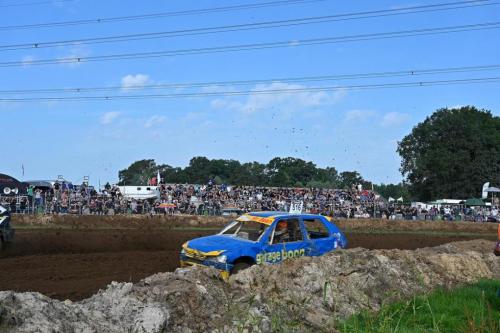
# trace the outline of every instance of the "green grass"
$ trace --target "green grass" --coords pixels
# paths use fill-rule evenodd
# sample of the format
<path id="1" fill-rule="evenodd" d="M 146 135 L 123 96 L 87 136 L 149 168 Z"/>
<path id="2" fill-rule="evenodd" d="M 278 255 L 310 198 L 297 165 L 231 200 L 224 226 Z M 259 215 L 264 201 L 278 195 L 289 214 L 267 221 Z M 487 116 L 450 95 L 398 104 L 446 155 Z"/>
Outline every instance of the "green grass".
<path id="1" fill-rule="evenodd" d="M 358 333 L 366 332 L 395 333 L 419 333 L 423 332 L 442 333 L 455 332 L 478 333 L 491 333 L 500 332 L 500 299 L 497 295 L 500 285 L 500 280 L 484 280 L 477 283 L 469 285 L 450 291 L 438 290 L 428 295 L 419 296 L 407 301 L 384 306 L 378 313 L 363 312 L 350 318 L 346 321 L 339 324 L 338 328 L 341 332 Z"/>

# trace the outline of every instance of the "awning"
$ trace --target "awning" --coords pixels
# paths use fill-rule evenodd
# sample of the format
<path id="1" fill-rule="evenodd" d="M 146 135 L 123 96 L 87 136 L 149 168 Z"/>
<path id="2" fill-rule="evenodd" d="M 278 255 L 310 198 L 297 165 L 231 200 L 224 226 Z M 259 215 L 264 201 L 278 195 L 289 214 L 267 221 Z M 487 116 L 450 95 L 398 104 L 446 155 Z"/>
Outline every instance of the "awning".
<path id="1" fill-rule="evenodd" d="M 474 198 L 470 198 L 472 199 L 468 199 L 463 203 L 467 206 L 484 206 L 486 205 L 482 199 Z"/>
<path id="2" fill-rule="evenodd" d="M 30 186 L 44 188 L 52 188 L 52 185 L 50 181 L 38 180 L 29 180 L 31 181 L 26 181 Z"/>

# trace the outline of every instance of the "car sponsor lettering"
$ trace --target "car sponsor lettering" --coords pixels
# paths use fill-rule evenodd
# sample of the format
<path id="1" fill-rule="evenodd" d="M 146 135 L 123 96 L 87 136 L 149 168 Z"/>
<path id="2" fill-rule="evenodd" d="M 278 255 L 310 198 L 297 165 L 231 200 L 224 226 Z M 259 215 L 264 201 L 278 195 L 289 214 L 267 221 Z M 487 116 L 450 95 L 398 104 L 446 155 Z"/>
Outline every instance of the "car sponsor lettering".
<path id="1" fill-rule="evenodd" d="M 284 248 L 283 250 L 274 252 L 263 252 L 256 255 L 256 264 L 273 263 L 278 262 L 283 260 L 305 256 L 305 249 L 301 249 L 293 250 L 286 251 Z"/>

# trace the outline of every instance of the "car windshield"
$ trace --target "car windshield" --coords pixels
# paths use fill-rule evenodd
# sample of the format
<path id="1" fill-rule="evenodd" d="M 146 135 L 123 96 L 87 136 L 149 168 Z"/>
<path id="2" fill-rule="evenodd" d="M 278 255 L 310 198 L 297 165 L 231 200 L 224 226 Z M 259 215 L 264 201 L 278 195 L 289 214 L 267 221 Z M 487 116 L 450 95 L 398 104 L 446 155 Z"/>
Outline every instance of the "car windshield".
<path id="1" fill-rule="evenodd" d="M 221 230 L 220 235 L 229 235 L 235 237 L 252 241 L 257 241 L 262 235 L 268 226 L 264 224 L 251 221 L 233 221 Z"/>

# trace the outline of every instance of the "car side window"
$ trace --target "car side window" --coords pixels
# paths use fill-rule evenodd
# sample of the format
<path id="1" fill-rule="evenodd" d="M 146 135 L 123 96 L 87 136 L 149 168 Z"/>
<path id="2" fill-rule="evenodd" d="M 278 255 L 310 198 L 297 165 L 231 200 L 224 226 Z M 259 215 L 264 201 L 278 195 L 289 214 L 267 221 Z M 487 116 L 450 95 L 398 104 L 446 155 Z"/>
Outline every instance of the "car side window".
<path id="1" fill-rule="evenodd" d="M 273 241 L 272 239 L 272 244 L 279 244 L 289 242 L 303 241 L 303 237 L 299 222 L 299 219 L 295 218 L 291 219 L 285 219 L 278 221 L 275 227 Z"/>
<path id="2" fill-rule="evenodd" d="M 303 221 L 306 228 L 309 239 L 316 239 L 329 237 L 329 231 L 322 221 L 319 219 L 304 219 Z"/>

